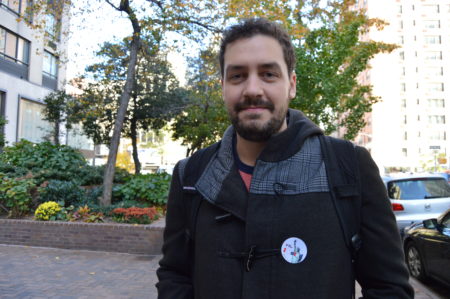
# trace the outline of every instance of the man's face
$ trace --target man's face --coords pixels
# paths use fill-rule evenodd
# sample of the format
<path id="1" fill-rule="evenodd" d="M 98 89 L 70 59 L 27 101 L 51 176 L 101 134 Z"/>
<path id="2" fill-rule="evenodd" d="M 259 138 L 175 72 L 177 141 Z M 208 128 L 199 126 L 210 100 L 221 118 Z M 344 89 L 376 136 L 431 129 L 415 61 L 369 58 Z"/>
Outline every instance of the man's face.
<path id="1" fill-rule="evenodd" d="M 256 35 L 252 37 L 237 40 L 227 45 L 224 57 L 224 74 L 222 80 L 222 89 L 223 97 L 231 121 L 239 135 L 243 138 L 250 141 L 261 142 L 267 141 L 272 135 L 284 130 L 287 126 L 285 118 L 290 100 L 295 97 L 296 89 L 296 78 L 294 72 L 289 76 L 281 46 L 277 40 L 271 37 L 263 35 Z"/>

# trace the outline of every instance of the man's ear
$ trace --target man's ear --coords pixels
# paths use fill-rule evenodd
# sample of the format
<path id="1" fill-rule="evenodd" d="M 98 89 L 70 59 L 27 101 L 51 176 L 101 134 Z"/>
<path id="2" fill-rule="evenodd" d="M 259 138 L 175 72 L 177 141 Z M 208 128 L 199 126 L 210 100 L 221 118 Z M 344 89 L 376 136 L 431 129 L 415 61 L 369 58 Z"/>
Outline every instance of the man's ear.
<path id="1" fill-rule="evenodd" d="M 290 76 L 289 81 L 289 93 L 288 95 L 290 100 L 292 100 L 296 95 L 296 75 L 294 71 L 293 71 Z"/>

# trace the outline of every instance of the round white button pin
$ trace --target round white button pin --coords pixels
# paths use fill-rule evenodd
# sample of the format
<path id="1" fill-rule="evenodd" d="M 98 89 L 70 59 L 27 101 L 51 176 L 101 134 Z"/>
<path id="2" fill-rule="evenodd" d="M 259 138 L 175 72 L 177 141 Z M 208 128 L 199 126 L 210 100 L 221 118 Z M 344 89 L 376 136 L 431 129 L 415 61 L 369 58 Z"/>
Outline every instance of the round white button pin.
<path id="1" fill-rule="evenodd" d="M 301 239 L 294 237 L 293 237 L 286 239 L 283 243 L 281 249 L 281 253 L 284 259 L 289 263 L 296 264 L 301 262 L 306 258 L 307 254 L 307 247 L 305 243 Z"/>

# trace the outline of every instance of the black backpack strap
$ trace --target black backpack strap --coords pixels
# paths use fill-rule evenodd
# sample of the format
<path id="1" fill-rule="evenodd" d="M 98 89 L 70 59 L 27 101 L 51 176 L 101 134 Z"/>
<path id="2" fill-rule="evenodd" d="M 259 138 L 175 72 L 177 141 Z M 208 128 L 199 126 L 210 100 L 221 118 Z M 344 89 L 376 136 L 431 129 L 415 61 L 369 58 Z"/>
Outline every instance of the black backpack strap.
<path id="1" fill-rule="evenodd" d="M 330 192 L 336 211 L 347 247 L 350 252 L 352 260 L 352 298 L 355 298 L 355 274 L 354 263 L 358 251 L 361 246 L 361 240 L 359 234 L 360 227 L 361 193 L 359 171 L 357 161 L 355 145 L 348 141 L 327 136 L 319 135 L 322 153 L 326 167 L 327 176 L 331 192 Z"/>
<path id="2" fill-rule="evenodd" d="M 195 152 L 191 157 L 181 160 L 178 167 L 181 184 L 183 188 L 183 200 L 185 205 L 186 215 L 188 226 L 186 229 L 190 242 L 193 254 L 195 230 L 198 211 L 202 202 L 200 194 L 196 189 L 195 185 L 198 180 L 214 154 L 220 146 L 220 141 L 208 147 Z"/>
<path id="3" fill-rule="evenodd" d="M 361 240 L 359 236 L 360 224 L 360 220 L 361 200 L 360 196 L 361 192 L 360 187 L 359 171 L 357 161 L 355 145 L 348 141 L 327 136 L 320 135 L 321 147 L 327 171 L 327 175 L 330 187 L 332 191 L 331 194 L 347 246 L 351 253 L 353 261 L 357 252 L 361 245 Z"/>

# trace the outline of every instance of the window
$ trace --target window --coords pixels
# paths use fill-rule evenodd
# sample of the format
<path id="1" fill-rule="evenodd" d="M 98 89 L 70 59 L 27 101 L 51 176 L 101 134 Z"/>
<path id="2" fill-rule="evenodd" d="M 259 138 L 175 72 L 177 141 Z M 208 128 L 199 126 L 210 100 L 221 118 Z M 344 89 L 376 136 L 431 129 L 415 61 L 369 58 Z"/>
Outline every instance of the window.
<path id="1" fill-rule="evenodd" d="M 399 21 L 398 25 L 400 29 L 403 29 L 403 20 L 399 20 Z"/>
<path id="2" fill-rule="evenodd" d="M 407 148 L 402 148 L 402 155 L 405 157 L 407 157 Z"/>
<path id="3" fill-rule="evenodd" d="M 428 36 L 424 36 L 424 40 L 425 44 L 441 44 L 441 36 L 439 35 L 426 35 Z"/>
<path id="4" fill-rule="evenodd" d="M 441 197 L 450 197 L 450 187 L 444 178 L 436 178 L 432 178 L 416 179 L 405 179 L 395 180 L 388 182 L 387 187 L 388 192 L 388 196 L 393 199 L 414 200 L 419 200 L 436 198 Z"/>
<path id="5" fill-rule="evenodd" d="M 0 0 L 0 6 L 19 15 L 24 15 L 28 12 L 26 10 L 30 3 L 30 1 L 28 0 Z"/>
<path id="6" fill-rule="evenodd" d="M 406 90 L 406 84 L 405 83 L 401 83 L 400 86 L 400 90 L 403 92 L 407 91 Z"/>
<path id="7" fill-rule="evenodd" d="M 407 115 L 403 115 L 403 124 L 407 124 Z"/>
<path id="8" fill-rule="evenodd" d="M 43 74 L 54 79 L 57 79 L 58 60 L 56 56 L 55 56 L 49 52 L 45 51 L 44 53 L 43 68 Z"/>
<path id="9" fill-rule="evenodd" d="M 0 91 L 0 116 L 5 117 L 5 109 L 6 93 L 1 91 Z M 1 130 L 4 128 L 0 129 Z"/>
<path id="10" fill-rule="evenodd" d="M 51 126 L 49 122 L 43 120 L 42 111 L 45 105 L 38 103 L 34 102 L 21 98 L 20 101 L 19 117 L 19 121 L 18 140 L 25 139 L 36 143 L 44 141 L 44 139 L 51 131 Z"/>
<path id="11" fill-rule="evenodd" d="M 446 140 L 446 132 L 444 131 L 438 131 L 430 130 L 430 132 L 428 134 L 428 139 L 431 140 Z"/>
<path id="12" fill-rule="evenodd" d="M 424 70 L 424 74 L 427 76 L 443 76 L 443 67 L 426 67 Z"/>
<path id="13" fill-rule="evenodd" d="M 427 99 L 428 105 L 428 107 L 433 108 L 445 108 L 445 100 L 443 99 Z"/>
<path id="14" fill-rule="evenodd" d="M 398 43 L 400 44 L 404 44 L 404 36 L 402 35 L 398 37 Z"/>
<path id="15" fill-rule="evenodd" d="M 444 84 L 442 83 L 428 83 L 426 87 L 426 91 L 433 92 L 439 92 L 444 91 Z"/>
<path id="16" fill-rule="evenodd" d="M 404 135 L 403 138 L 405 140 L 407 140 L 408 139 L 406 130 L 403 135 Z"/>
<path id="17" fill-rule="evenodd" d="M 429 14 L 431 15 L 437 13 L 439 13 L 439 5 L 437 4 L 431 4 L 429 5 L 424 5 L 422 6 L 422 10 L 425 14 Z"/>
<path id="18" fill-rule="evenodd" d="M 445 115 L 429 115 L 428 118 L 428 123 L 431 124 L 445 124 Z"/>
<path id="19" fill-rule="evenodd" d="M 400 51 L 402 52 L 399 52 L 399 56 L 401 60 L 404 60 L 405 58 L 404 51 Z"/>
<path id="20" fill-rule="evenodd" d="M 30 43 L 26 40 L 5 29 L 0 27 L 0 56 L 6 59 L 14 62 L 20 64 L 28 65 L 29 61 L 29 53 Z"/>
<path id="21" fill-rule="evenodd" d="M 54 15 L 51 14 L 47 14 L 45 18 L 45 29 L 46 33 L 52 37 L 54 37 L 56 33 L 56 27 L 57 21 Z"/>
<path id="22" fill-rule="evenodd" d="M 400 15 L 402 12 L 402 5 L 398 5 L 397 10 L 397 11 Z"/>
<path id="23" fill-rule="evenodd" d="M 403 76 L 407 75 L 406 74 L 406 68 L 404 67 L 402 67 L 401 74 Z"/>
<path id="24" fill-rule="evenodd" d="M 423 23 L 424 24 L 424 28 L 431 29 L 440 28 L 440 20 L 424 20 Z"/>
<path id="25" fill-rule="evenodd" d="M 442 52 L 440 51 L 426 51 L 424 54 L 424 59 L 427 60 L 442 60 Z"/>
<path id="26" fill-rule="evenodd" d="M 406 100 L 407 99 L 401 99 L 401 108 L 406 108 L 407 105 Z"/>

